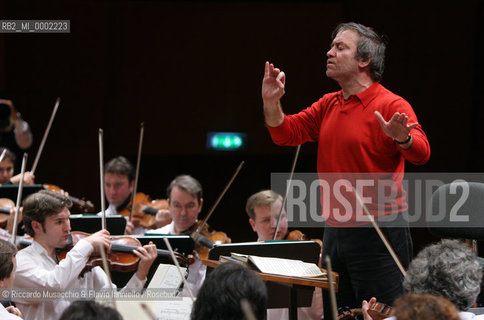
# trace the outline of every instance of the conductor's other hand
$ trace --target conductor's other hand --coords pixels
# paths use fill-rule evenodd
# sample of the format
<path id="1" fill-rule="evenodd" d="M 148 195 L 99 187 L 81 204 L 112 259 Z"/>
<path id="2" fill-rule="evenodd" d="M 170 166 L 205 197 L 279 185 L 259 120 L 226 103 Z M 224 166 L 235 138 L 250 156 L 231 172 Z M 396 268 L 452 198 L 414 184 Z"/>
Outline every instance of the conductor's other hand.
<path id="1" fill-rule="evenodd" d="M 381 126 L 385 134 L 389 137 L 398 141 L 405 141 L 408 137 L 410 131 L 418 125 L 417 123 L 408 124 L 408 116 L 404 113 L 395 112 L 391 119 L 387 122 L 379 112 L 375 110 L 374 114 Z"/>

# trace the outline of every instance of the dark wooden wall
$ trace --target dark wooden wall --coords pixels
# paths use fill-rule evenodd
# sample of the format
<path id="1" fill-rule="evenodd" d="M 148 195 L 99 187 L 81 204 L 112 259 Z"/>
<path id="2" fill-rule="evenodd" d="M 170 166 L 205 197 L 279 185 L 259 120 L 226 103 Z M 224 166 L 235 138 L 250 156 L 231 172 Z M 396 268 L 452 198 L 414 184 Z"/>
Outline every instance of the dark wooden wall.
<path id="1" fill-rule="evenodd" d="M 325 54 L 329 46 L 331 30 L 341 21 L 355 21 L 372 26 L 389 39 L 383 85 L 405 98 L 412 104 L 431 142 L 432 156 L 428 164 L 422 167 L 408 166 L 409 171 L 438 172 L 478 172 L 483 170 L 482 98 L 483 88 L 483 5 L 478 1 L 462 1 L 458 4 L 432 1 L 280 1 L 238 1 L 78 1 L 0 2 L 0 17 L 10 19 L 71 19 L 71 34 L 0 34 L 0 89 L 11 97 L 33 129 L 35 141 L 29 152 L 29 164 L 33 161 L 56 99 L 60 95 L 62 102 L 37 169 L 37 181 L 58 185 L 76 196 L 84 196 L 99 205 L 98 128 L 104 128 L 105 160 L 123 154 L 135 162 L 140 122 L 146 123 L 139 186 L 139 190 L 157 198 L 164 197 L 167 184 L 178 174 L 188 173 L 198 178 L 205 189 L 206 213 L 241 160 L 247 163 L 211 219 L 211 225 L 230 234 L 235 241 L 254 240 L 244 209 L 246 198 L 258 190 L 270 187 L 270 173 L 289 171 L 295 149 L 278 147 L 272 143 L 263 123 L 260 91 L 264 62 L 269 59 L 286 72 L 287 84 L 283 105 L 286 113 L 294 113 L 309 105 L 325 93 L 339 89 L 336 83 L 325 76 Z M 204 147 L 208 131 L 239 131 L 248 133 L 248 148 L 245 152 L 231 153 L 209 151 Z M 306 144 L 303 149 L 296 171 L 310 172 L 315 170 L 315 144 Z M 431 239 L 425 231 L 416 230 L 418 239 Z M 317 237 L 322 230 L 307 230 Z"/>

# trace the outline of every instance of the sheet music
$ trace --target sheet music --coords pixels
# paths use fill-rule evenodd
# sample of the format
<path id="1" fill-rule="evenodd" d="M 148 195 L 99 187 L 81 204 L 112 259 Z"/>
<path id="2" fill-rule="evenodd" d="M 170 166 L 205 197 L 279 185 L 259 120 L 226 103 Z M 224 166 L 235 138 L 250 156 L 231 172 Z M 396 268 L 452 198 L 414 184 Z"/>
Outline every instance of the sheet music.
<path id="1" fill-rule="evenodd" d="M 125 319 L 147 320 L 151 320 L 144 311 L 141 306 L 141 302 L 145 303 L 155 315 L 156 319 L 165 320 L 189 320 L 192 307 L 192 303 L 191 298 L 187 297 L 175 300 L 167 300 L 155 301 L 151 300 L 147 301 L 121 301 L 117 302 L 117 309 L 123 317 Z"/>
<path id="2" fill-rule="evenodd" d="M 296 277 L 313 278 L 322 277 L 326 275 L 313 263 L 308 263 L 298 260 L 294 260 L 278 258 L 260 257 L 251 255 L 249 258 L 257 267 L 261 272 L 271 274 L 275 274 L 279 275 Z"/>
<path id="3" fill-rule="evenodd" d="M 192 306 L 192 301 L 190 297 L 184 297 L 180 300 L 172 300 L 156 301 L 156 305 L 154 306 L 153 310 L 155 314 L 159 319 L 174 320 L 189 320 L 191 312 Z"/>
<path id="4" fill-rule="evenodd" d="M 152 289 L 156 289 L 160 288 L 167 289 L 178 289 L 181 285 L 183 280 L 181 278 L 176 266 L 168 264 L 159 264 L 159 265 L 149 284 L 147 288 Z M 181 268 L 183 273 L 186 275 L 187 268 Z"/>

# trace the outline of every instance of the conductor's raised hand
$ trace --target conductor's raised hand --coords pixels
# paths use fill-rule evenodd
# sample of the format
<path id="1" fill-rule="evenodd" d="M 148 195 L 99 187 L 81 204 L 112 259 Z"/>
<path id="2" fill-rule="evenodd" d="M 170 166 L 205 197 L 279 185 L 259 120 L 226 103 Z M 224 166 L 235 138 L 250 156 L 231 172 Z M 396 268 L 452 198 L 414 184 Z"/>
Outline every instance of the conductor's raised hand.
<path id="1" fill-rule="evenodd" d="M 393 139 L 401 142 L 406 141 L 411 130 L 419 124 L 416 122 L 408 125 L 408 116 L 404 113 L 395 112 L 391 119 L 387 122 L 383 117 L 378 111 L 374 111 L 374 114 L 381 126 L 383 130 L 387 136 Z"/>
<path id="2" fill-rule="evenodd" d="M 267 61 L 265 64 L 265 69 L 263 81 L 262 86 L 262 98 L 265 104 L 270 104 L 277 103 L 284 94 L 285 92 L 285 74 L 279 68 L 275 68 L 273 64 Z"/>

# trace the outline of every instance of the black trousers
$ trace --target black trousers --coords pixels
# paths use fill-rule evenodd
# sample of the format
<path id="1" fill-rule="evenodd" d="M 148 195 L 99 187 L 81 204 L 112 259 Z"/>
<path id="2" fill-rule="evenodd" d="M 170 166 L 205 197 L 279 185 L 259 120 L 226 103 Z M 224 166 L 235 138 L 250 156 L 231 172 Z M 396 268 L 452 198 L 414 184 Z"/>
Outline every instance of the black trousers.
<path id="1" fill-rule="evenodd" d="M 333 271 L 339 272 L 339 285 L 337 294 L 337 307 L 360 308 L 362 300 L 368 300 L 374 296 L 378 301 L 391 306 L 394 300 L 403 293 L 403 275 L 391 255 L 374 228 L 370 226 L 351 228 L 334 228 L 326 225 L 323 238 L 323 265 L 326 269 L 324 257 L 329 254 Z M 406 270 L 413 255 L 413 247 L 409 227 L 389 227 L 381 228 L 385 236 Z M 332 319 L 329 292 L 323 292 L 324 319 Z"/>

